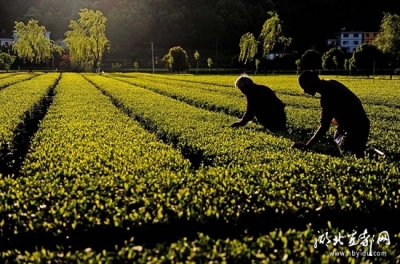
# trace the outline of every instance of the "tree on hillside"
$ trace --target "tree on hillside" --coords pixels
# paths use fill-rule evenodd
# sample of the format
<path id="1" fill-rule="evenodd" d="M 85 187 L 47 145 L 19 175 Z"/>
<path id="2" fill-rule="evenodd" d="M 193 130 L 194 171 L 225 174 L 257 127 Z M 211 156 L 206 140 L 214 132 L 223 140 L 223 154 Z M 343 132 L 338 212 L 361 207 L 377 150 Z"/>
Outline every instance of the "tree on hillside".
<path id="1" fill-rule="evenodd" d="M 380 63 L 383 58 L 383 54 L 382 53 L 377 47 L 373 45 L 368 43 L 365 43 L 356 48 L 356 49 L 353 53 L 353 54 L 350 60 L 350 67 L 359 70 L 364 70 L 367 77 L 368 78 L 371 74 L 375 66 Z"/>
<path id="2" fill-rule="evenodd" d="M 182 47 L 178 46 L 170 48 L 169 53 L 164 56 L 162 60 L 166 65 L 166 67 L 170 70 L 174 72 L 179 72 L 179 73 L 187 70 L 188 64 L 188 57 L 186 52 Z"/>
<path id="3" fill-rule="evenodd" d="M 284 36 L 282 29 L 282 23 L 279 16 L 276 12 L 269 12 L 270 18 L 265 21 L 258 39 L 254 37 L 253 33 L 249 32 L 245 33 L 241 38 L 239 44 L 240 50 L 239 61 L 244 61 L 245 65 L 248 61 L 249 62 L 253 61 L 258 51 L 258 45 L 261 45 L 262 53 L 262 58 L 264 58 L 272 52 L 276 47 L 280 45 L 282 47 L 281 51 L 284 51 L 291 43 L 292 39 Z"/>
<path id="4" fill-rule="evenodd" d="M 62 48 L 54 43 L 53 41 L 47 38 L 45 34 L 46 30 L 44 26 L 39 26 L 38 21 L 31 19 L 26 25 L 22 22 L 15 22 L 15 34 L 17 35 L 17 39 L 13 45 L 13 50 L 17 53 L 18 57 L 22 58 L 24 61 L 28 61 L 32 63 L 49 62 L 50 59 L 53 59 L 53 53 L 56 52 L 60 54 L 62 53 Z"/>
<path id="5" fill-rule="evenodd" d="M 80 17 L 78 21 L 71 20 L 69 27 L 71 30 L 65 33 L 66 38 L 64 42 L 66 43 L 71 59 L 72 66 L 80 70 L 91 68 L 99 72 L 104 52 L 109 47 L 110 43 L 105 34 L 106 25 L 107 18 L 99 11 L 90 10 L 85 8 L 79 13 Z"/>
<path id="6" fill-rule="evenodd" d="M 192 19 L 194 26 L 194 30 L 190 34 L 194 41 L 194 46 L 199 47 L 214 47 L 217 39 L 221 47 L 226 47 L 222 43 L 226 41 L 227 37 L 225 33 L 227 29 L 224 18 L 219 15 L 217 11 L 213 6 L 201 5 L 196 3 L 196 8 L 190 9 L 194 11 L 192 11 Z M 226 10 L 225 8 L 221 10 Z M 207 32 L 207 34 L 204 33 Z"/>
<path id="7" fill-rule="evenodd" d="M 136 49 L 143 46 L 142 45 L 152 39 L 157 39 L 157 44 L 160 39 L 152 35 L 152 30 L 154 19 L 150 13 L 150 11 L 143 2 L 139 3 L 141 1 L 126 1 L 123 6 L 115 6 L 108 11 L 108 14 L 104 13 L 107 17 L 106 28 L 106 34 L 113 45 L 112 52 L 115 56 L 126 58 L 126 55 L 130 53 L 141 52 Z"/>
<path id="8" fill-rule="evenodd" d="M 236 48 L 232 44 L 232 40 L 239 40 L 243 32 L 249 31 L 249 24 L 251 20 L 247 11 L 247 2 L 240 0 L 216 0 L 214 5 L 215 5 L 216 16 L 213 20 L 218 24 L 206 31 L 210 32 L 217 26 L 218 35 L 213 35 L 218 39 L 220 50 Z M 208 33 L 204 35 L 208 37 Z M 205 32 L 202 29 L 203 35 Z"/>
<path id="9" fill-rule="evenodd" d="M 42 17 L 43 18 L 40 12 L 41 11 L 34 7 L 30 7 L 27 11 L 25 15 L 23 17 L 23 22 L 29 22 L 31 20 L 35 20 L 42 21 Z"/>
<path id="10" fill-rule="evenodd" d="M 390 59 L 390 69 L 391 67 L 390 79 L 392 79 L 393 72 L 396 62 L 399 63 L 400 57 L 400 16 L 396 14 L 392 15 L 391 13 L 384 13 L 384 16 L 381 22 L 380 33 L 377 37 L 374 43 L 383 53 L 389 55 Z"/>

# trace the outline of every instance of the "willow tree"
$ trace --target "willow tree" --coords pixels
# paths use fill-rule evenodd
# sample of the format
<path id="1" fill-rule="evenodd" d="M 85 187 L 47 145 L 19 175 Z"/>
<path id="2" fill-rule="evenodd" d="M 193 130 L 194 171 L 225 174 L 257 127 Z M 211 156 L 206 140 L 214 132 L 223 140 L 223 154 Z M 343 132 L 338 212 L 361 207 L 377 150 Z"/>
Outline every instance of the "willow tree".
<path id="1" fill-rule="evenodd" d="M 99 72 L 100 71 L 101 61 L 105 50 L 109 47 L 110 43 L 105 34 L 105 25 L 107 18 L 99 11 L 89 10 L 85 8 L 79 13 L 80 17 L 78 21 L 71 20 L 69 27 L 71 29 L 65 33 L 66 38 L 65 42 L 68 48 L 72 66 L 79 69 L 88 69 L 89 67 Z"/>
<path id="2" fill-rule="evenodd" d="M 277 45 L 282 44 L 283 48 L 283 51 L 291 44 L 292 38 L 285 37 L 282 30 L 282 24 L 278 14 L 275 12 L 269 12 L 271 18 L 267 19 L 263 26 L 260 36 L 263 53 L 263 57 L 267 56 Z"/>
<path id="3" fill-rule="evenodd" d="M 244 61 L 245 64 L 252 61 L 255 57 L 257 53 L 258 46 L 258 42 L 252 33 L 248 32 L 241 37 L 239 45 L 240 47 L 239 61 Z"/>
<path id="4" fill-rule="evenodd" d="M 46 37 L 46 31 L 45 27 L 38 24 L 38 20 L 31 19 L 25 24 L 21 22 L 16 21 L 14 28 L 17 38 L 12 47 L 17 54 L 17 56 L 25 61 L 29 61 L 31 65 L 43 62 L 49 62 L 49 60 L 54 58 L 53 55 L 54 52 L 61 54 L 62 50 L 61 46 L 56 45 L 53 41 Z"/>
<path id="5" fill-rule="evenodd" d="M 262 57 L 264 58 L 270 54 L 279 44 L 284 48 L 280 51 L 284 51 L 291 43 L 292 39 L 284 36 L 282 28 L 282 23 L 279 16 L 276 12 L 268 12 L 270 18 L 265 21 L 258 39 L 254 37 L 253 33 L 247 32 L 241 37 L 239 45 L 240 49 L 239 61 L 244 61 L 245 65 L 248 61 L 249 62 L 253 61 L 257 54 L 258 50 L 258 46 L 261 45 L 262 53 Z"/>
<path id="6" fill-rule="evenodd" d="M 381 22 L 380 32 L 373 43 L 385 54 L 389 55 L 390 59 L 390 69 L 391 67 L 390 79 L 392 79 L 394 65 L 395 61 L 400 59 L 400 16 L 396 14 L 384 13 L 384 16 Z"/>

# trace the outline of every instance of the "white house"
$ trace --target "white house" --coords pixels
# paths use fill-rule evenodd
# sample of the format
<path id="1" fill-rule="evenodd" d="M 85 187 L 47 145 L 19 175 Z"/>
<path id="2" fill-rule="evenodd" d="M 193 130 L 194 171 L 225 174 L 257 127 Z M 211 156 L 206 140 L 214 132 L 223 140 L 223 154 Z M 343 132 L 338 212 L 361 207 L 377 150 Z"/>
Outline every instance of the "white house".
<path id="1" fill-rule="evenodd" d="M 341 31 L 337 33 L 335 33 L 335 36 L 337 40 L 337 46 L 340 46 L 344 52 L 352 53 L 355 49 L 363 43 L 363 31 Z"/>
<path id="2" fill-rule="evenodd" d="M 364 42 L 364 33 L 366 32 L 360 31 L 346 31 L 343 27 L 340 32 L 335 33 L 335 38 L 331 39 L 327 39 L 327 45 L 330 46 L 334 46 L 339 47 L 345 52 L 350 53 L 354 52 L 354 50 Z"/>
<path id="3" fill-rule="evenodd" d="M 0 46 L 9 46 L 13 44 L 17 39 L 18 37 L 15 31 L 12 31 L 12 35 L 8 34 L 6 34 L 5 30 L 4 30 L 0 32 Z M 47 39 L 50 39 L 50 36 L 51 32 L 49 31 L 47 31 L 44 33 Z"/>
<path id="4" fill-rule="evenodd" d="M 12 38 L 0 37 L 0 46 L 4 46 L 8 47 L 9 46 L 13 43 L 14 39 Z"/>
<path id="5" fill-rule="evenodd" d="M 0 48 L 1 46 L 5 46 L 7 47 L 11 45 L 14 41 L 14 39 L 13 34 L 7 34 L 5 30 L 3 29 L 0 33 Z"/>

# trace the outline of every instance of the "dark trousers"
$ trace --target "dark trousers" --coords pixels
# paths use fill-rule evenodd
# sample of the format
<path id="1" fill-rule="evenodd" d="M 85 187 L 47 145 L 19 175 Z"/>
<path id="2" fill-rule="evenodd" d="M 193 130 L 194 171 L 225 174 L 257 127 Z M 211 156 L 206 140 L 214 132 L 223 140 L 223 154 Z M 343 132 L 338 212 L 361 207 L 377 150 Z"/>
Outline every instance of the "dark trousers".
<path id="1" fill-rule="evenodd" d="M 265 128 L 271 131 L 282 131 L 286 130 L 286 121 L 287 119 L 286 114 L 284 110 L 280 111 L 277 111 L 270 115 L 269 117 L 265 119 L 263 123 L 261 123 L 264 127 Z"/>
<path id="2" fill-rule="evenodd" d="M 366 149 L 366 145 L 368 140 L 370 127 L 369 123 L 362 126 L 355 130 L 347 131 L 345 132 L 343 140 L 339 143 L 339 147 L 342 153 L 345 154 L 349 153 L 354 154 L 355 154 L 357 158 L 364 157 Z"/>

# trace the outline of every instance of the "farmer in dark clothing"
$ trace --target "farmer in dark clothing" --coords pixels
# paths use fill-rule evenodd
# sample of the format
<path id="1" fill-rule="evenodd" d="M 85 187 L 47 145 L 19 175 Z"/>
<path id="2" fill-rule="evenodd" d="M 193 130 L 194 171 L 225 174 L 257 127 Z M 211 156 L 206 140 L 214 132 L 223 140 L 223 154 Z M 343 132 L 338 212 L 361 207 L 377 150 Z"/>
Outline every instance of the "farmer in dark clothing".
<path id="1" fill-rule="evenodd" d="M 322 110 L 320 121 L 320 127 L 313 136 L 307 143 L 303 143 L 297 142 L 292 145 L 292 148 L 305 149 L 312 147 L 318 140 L 322 138 L 329 129 L 331 123 L 336 125 L 337 129 L 335 133 L 335 141 L 344 153 L 349 152 L 356 155 L 356 157 L 363 157 L 365 153 L 367 140 L 369 135 L 370 123 L 362 104 L 356 95 L 345 86 L 336 80 L 328 80 L 320 79 L 317 73 L 312 71 L 304 71 L 299 77 L 299 84 L 305 93 L 313 96 L 318 92 L 321 96 L 320 103 Z"/>
<path id="2" fill-rule="evenodd" d="M 269 87 L 262 85 L 255 84 L 248 76 L 244 74 L 237 79 L 235 85 L 247 98 L 247 107 L 246 111 L 241 119 L 231 125 L 233 127 L 243 126 L 256 117 L 257 121 L 266 128 L 272 131 L 280 131 L 286 129 L 286 114 L 284 110 L 285 105 L 275 94 Z"/>

